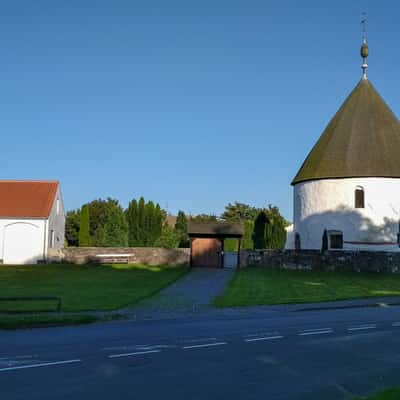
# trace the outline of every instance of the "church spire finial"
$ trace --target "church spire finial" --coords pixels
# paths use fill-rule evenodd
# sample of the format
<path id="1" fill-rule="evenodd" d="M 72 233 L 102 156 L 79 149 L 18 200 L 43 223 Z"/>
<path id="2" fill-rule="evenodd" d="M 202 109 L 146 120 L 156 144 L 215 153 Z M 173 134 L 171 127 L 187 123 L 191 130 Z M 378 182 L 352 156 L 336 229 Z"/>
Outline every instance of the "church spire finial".
<path id="1" fill-rule="evenodd" d="M 369 51 L 366 38 L 366 21 L 367 23 L 366 13 L 362 13 L 362 18 L 361 22 L 362 26 L 362 44 L 360 53 L 363 60 L 362 68 L 363 72 L 363 76 L 362 77 L 363 79 L 367 79 L 367 75 L 366 71 L 368 67 L 366 60 L 368 56 Z"/>

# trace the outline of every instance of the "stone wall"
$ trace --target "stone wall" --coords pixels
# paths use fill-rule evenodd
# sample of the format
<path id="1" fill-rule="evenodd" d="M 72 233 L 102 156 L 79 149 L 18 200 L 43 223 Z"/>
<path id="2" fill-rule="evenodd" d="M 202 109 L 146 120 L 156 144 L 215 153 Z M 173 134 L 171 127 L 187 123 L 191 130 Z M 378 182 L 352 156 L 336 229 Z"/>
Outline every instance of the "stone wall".
<path id="1" fill-rule="evenodd" d="M 388 252 L 347 251 L 329 251 L 322 254 L 320 251 L 307 250 L 297 251 L 291 250 L 281 251 L 267 250 L 261 251 L 251 250 L 249 251 L 245 250 L 241 252 L 241 267 L 245 267 L 251 265 L 271 268 L 294 269 L 310 269 L 332 271 L 338 270 L 345 271 L 354 271 L 358 272 L 362 271 L 381 272 L 400 272 L 400 253 Z"/>
<path id="2" fill-rule="evenodd" d="M 157 265 L 189 265 L 190 261 L 190 249 L 186 248 L 171 249 L 157 248 L 122 248 L 100 247 L 68 247 L 70 248 L 58 249 L 50 249 L 48 256 L 48 262 L 66 262 L 82 264 L 96 261 L 96 256 L 100 255 L 121 254 L 129 254 L 128 259 L 130 263 L 134 264 Z"/>

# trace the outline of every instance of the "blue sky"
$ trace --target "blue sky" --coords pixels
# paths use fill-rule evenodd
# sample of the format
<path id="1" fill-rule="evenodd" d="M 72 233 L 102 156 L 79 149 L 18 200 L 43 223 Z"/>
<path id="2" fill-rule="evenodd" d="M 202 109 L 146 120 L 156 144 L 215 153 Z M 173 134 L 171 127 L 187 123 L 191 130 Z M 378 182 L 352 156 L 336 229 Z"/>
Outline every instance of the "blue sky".
<path id="1" fill-rule="evenodd" d="M 137 2 L 139 1 L 25 1 L 3 4 L 0 19 L 0 51 L 2 163 L 0 179 L 57 179 L 61 181 L 66 208 L 71 209 L 98 197 L 116 197 L 125 206 L 132 197 L 144 196 L 158 202 L 173 213 L 180 209 L 193 213 L 221 213 L 228 202 L 239 201 L 261 206 L 270 203 L 277 205 L 288 219 L 292 219 L 292 190 L 290 183 L 305 157 L 336 110 L 361 77 L 359 49 L 361 43 L 360 18 L 362 10 L 368 13 L 369 77 L 396 115 L 400 116 L 400 84 L 398 80 L 399 50 L 399 5 L 394 1 L 200 1 Z"/>

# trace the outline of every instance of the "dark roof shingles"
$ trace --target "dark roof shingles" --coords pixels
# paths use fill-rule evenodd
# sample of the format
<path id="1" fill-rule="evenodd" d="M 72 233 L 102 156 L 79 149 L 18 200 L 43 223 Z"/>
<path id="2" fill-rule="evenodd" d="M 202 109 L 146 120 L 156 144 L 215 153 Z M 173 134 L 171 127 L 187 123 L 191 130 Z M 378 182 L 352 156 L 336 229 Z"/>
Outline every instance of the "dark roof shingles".
<path id="1" fill-rule="evenodd" d="M 361 80 L 350 94 L 328 125 L 306 159 L 292 182 L 293 185 L 303 181 L 328 178 L 373 177 L 389 177 L 400 178 L 400 124 L 396 117 L 368 80 Z"/>

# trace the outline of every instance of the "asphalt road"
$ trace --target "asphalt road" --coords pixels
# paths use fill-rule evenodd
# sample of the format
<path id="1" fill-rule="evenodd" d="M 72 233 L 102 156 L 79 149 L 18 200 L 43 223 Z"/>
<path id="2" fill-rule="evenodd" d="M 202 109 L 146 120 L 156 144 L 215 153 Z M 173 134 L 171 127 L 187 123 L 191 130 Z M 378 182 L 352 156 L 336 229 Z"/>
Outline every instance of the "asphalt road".
<path id="1" fill-rule="evenodd" d="M 348 399 L 355 395 L 363 395 L 390 386 L 398 385 L 400 381 L 400 307 L 383 307 L 340 310 L 297 312 L 276 312 L 262 318 L 249 314 L 224 318 L 137 322 L 129 321 L 73 327 L 40 329 L 0 333 L 0 399 L 144 399 L 290 399 L 302 400 L 309 399 Z"/>

